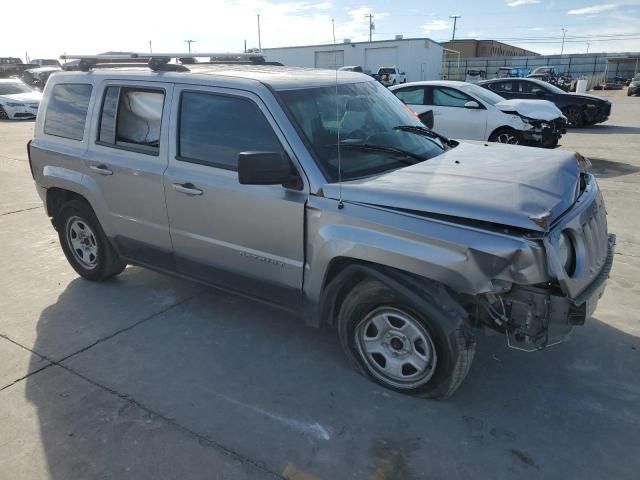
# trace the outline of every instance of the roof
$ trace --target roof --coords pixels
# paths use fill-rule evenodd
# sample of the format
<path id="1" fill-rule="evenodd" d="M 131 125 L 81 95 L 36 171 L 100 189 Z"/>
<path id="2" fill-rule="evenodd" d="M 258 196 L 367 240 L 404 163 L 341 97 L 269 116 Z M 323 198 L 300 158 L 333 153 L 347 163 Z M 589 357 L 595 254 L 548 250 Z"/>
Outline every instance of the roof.
<path id="1" fill-rule="evenodd" d="M 211 64 L 201 65 L 187 65 L 190 71 L 180 72 L 155 72 L 140 66 L 124 66 L 116 68 L 95 68 L 88 72 L 81 72 L 77 71 L 61 73 L 56 75 L 77 76 L 124 77 L 135 77 L 140 78 L 161 77 L 169 81 L 195 83 L 199 81 L 207 82 L 214 79 L 211 77 L 232 78 L 240 80 L 259 82 L 277 90 L 282 90 L 320 86 L 336 85 L 336 71 L 296 67 L 289 67 L 262 65 Z M 367 75 L 354 72 L 340 71 L 337 75 L 339 84 L 369 81 L 376 81 Z"/>
<path id="2" fill-rule="evenodd" d="M 416 41 L 423 41 L 427 40 L 435 44 L 439 45 L 441 44 L 427 37 L 418 37 L 414 38 L 408 38 L 379 40 L 355 42 L 330 43 L 306 45 L 280 47 L 264 48 L 261 49 L 261 53 L 267 55 L 270 51 L 288 49 L 320 47 L 325 48 L 342 48 L 353 45 L 375 44 L 384 43 Z"/>
<path id="3" fill-rule="evenodd" d="M 432 85 L 457 87 L 468 86 L 470 83 L 462 81 L 442 80 L 432 80 L 430 81 L 420 81 L 410 82 L 398 85 L 390 88 L 391 90 L 396 89 L 403 87 L 418 86 L 425 86 Z"/>

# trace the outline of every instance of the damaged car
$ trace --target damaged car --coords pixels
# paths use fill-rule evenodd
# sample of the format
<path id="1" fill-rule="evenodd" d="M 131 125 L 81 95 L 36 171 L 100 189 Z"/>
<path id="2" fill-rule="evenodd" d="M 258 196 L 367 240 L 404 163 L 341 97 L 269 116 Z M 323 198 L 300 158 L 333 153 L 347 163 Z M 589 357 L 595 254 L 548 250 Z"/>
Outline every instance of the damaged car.
<path id="1" fill-rule="evenodd" d="M 531 99 L 546 100 L 556 105 L 567 118 L 570 127 L 579 127 L 601 123 L 607 120 L 611 113 L 611 102 L 603 98 L 588 94 L 580 93 L 568 93 L 547 82 L 531 78 L 521 78 L 519 79 L 495 79 L 478 82 L 478 85 L 508 99 L 521 99 L 526 100 Z"/>
<path id="2" fill-rule="evenodd" d="M 42 98 L 42 93 L 29 86 L 19 79 L 0 79 L 0 119 L 31 119 L 35 118 Z"/>
<path id="3" fill-rule="evenodd" d="M 467 82 L 451 81 L 422 81 L 389 88 L 393 93 L 419 115 L 428 110 L 432 110 L 435 118 L 433 129 L 443 136 L 459 139 L 486 141 L 519 145 L 546 147 L 555 147 L 566 130 L 566 117 L 550 102 L 535 100 L 509 100 Z"/>
<path id="4" fill-rule="evenodd" d="M 35 185 L 70 264 L 81 277 L 98 283 L 121 273 L 129 263 L 209 284 L 297 314 L 310 326 L 331 326 L 351 366 L 384 387 L 407 394 L 444 400 L 457 391 L 471 367 L 481 327 L 503 332 L 509 347 L 535 352 L 567 339 L 573 327 L 583 324 L 593 314 L 612 267 L 615 237 L 608 233 L 605 203 L 587 158 L 567 151 L 449 140 L 427 128 L 390 90 L 361 74 L 258 65 L 246 70 L 233 65 L 172 65 L 166 57 L 149 57 L 149 68 L 100 69 L 100 57 L 81 57 L 83 71 L 58 73 L 50 78 L 27 153 Z"/>

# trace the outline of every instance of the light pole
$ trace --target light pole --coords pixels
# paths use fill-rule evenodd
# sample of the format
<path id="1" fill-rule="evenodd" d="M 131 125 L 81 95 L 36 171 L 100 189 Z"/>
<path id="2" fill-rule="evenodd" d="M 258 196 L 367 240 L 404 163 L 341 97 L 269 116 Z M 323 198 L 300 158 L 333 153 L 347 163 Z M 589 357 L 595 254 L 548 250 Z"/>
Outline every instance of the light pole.
<path id="1" fill-rule="evenodd" d="M 258 37 L 258 42 L 259 44 L 258 49 L 261 53 L 261 35 L 260 20 L 260 16 L 258 13 L 257 18 Z"/>
<path id="2" fill-rule="evenodd" d="M 152 48 L 152 42 L 153 41 L 149 40 L 149 49 L 150 53 L 153 53 Z"/>
<path id="3" fill-rule="evenodd" d="M 184 40 L 184 42 L 186 42 L 188 46 L 188 53 L 191 54 L 191 44 L 197 42 L 194 40 L 188 39 L 190 40 Z"/>
<path id="4" fill-rule="evenodd" d="M 462 16 L 460 15 L 451 15 L 448 17 L 454 19 L 454 24 L 453 28 L 452 41 L 455 40 L 455 36 L 457 21 L 458 18 L 462 18 Z"/>
<path id="5" fill-rule="evenodd" d="M 563 34 L 562 42 L 561 51 L 560 55 L 563 55 L 564 46 L 566 33 L 568 30 L 566 28 L 562 28 Z"/>

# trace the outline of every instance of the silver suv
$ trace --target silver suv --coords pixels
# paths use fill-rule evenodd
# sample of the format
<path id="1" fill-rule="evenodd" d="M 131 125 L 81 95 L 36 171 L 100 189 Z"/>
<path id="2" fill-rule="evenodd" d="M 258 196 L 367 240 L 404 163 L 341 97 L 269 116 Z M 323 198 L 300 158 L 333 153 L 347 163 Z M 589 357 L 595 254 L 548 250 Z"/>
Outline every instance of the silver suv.
<path id="1" fill-rule="evenodd" d="M 149 67 L 99 68 L 98 61 L 80 60 L 80 72 L 54 73 L 46 87 L 29 150 L 32 174 L 68 261 L 81 277 L 99 282 L 122 272 L 127 264 L 139 265 L 221 287 L 297 312 L 310 326 L 333 325 L 350 364 L 389 389 L 434 398 L 446 398 L 456 390 L 466 376 L 474 356 L 477 328 L 487 327 L 504 333 L 510 346 L 525 350 L 542 349 L 563 339 L 593 313 L 611 268 L 615 239 L 607 231 L 605 206 L 595 178 L 588 171 L 588 160 L 570 152 L 481 143 L 456 143 L 428 130 L 389 90 L 363 74 L 258 65 L 175 65 L 166 58 L 152 58 Z"/>

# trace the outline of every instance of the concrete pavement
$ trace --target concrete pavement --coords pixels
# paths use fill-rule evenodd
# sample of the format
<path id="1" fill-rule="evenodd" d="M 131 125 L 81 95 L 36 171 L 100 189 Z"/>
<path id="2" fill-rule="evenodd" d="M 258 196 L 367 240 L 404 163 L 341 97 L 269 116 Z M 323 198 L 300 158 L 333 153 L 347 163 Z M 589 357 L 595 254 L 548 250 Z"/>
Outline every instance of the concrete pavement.
<path id="1" fill-rule="evenodd" d="M 612 277 L 594 318 L 575 331 L 571 341 L 540 353 L 526 354 L 508 349 L 502 336 L 480 337 L 477 355 L 468 378 L 453 398 L 443 403 L 417 399 L 384 390 L 348 369 L 332 331 L 311 329 L 289 314 L 190 282 L 131 267 L 115 279 L 99 285 L 82 280 L 69 267 L 33 187 L 24 149 L 34 123 L 0 121 L 0 478 L 42 479 L 283 478 L 302 480 L 364 479 L 385 480 L 490 478 L 494 479 L 531 478 L 636 479 L 640 468 L 640 283 L 640 216 L 640 98 L 624 96 L 624 92 L 602 92 L 614 99 L 613 116 L 606 124 L 569 132 L 561 144 L 592 158 L 607 202 L 610 230 L 618 234 L 619 243 Z"/>

